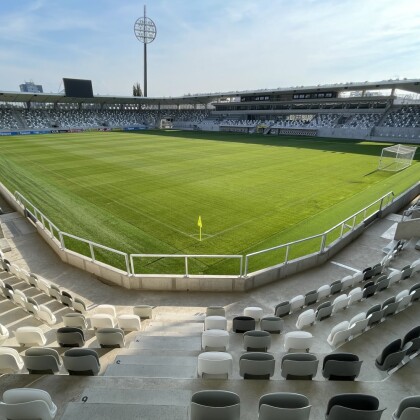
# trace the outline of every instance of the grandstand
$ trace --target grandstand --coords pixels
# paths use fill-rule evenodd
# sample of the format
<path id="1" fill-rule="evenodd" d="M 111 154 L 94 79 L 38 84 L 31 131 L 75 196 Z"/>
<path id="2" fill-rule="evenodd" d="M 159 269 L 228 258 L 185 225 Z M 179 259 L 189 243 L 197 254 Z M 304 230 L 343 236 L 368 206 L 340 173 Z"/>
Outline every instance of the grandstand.
<path id="1" fill-rule="evenodd" d="M 224 417 L 221 406 L 228 396 L 234 399 L 226 418 L 237 420 L 264 419 L 264 408 L 259 407 L 260 397 L 273 393 L 297 393 L 307 397 L 298 418 L 320 420 L 329 414 L 329 400 L 341 394 L 354 394 L 347 400 L 359 408 L 356 393 L 377 396 L 380 406 L 363 413 L 363 418 L 391 419 L 405 397 L 419 395 L 420 349 L 420 229 L 419 225 L 420 183 L 396 197 L 390 192 L 335 227 L 338 239 L 326 244 L 329 231 L 319 235 L 321 250 L 304 258 L 288 259 L 289 244 L 282 264 L 251 274 L 248 266 L 236 276 L 199 276 L 179 275 L 137 276 L 126 258 L 127 271 L 110 268 L 94 258 L 97 244 L 86 242 L 92 257 L 82 256 L 63 247 L 62 232 L 43 214 L 18 194 L 14 196 L 0 185 L 5 201 L 0 219 L 0 359 L 0 398 L 7 389 L 23 388 L 22 395 L 34 398 L 27 390 L 35 387 L 48 392 L 54 402 L 42 405 L 48 412 L 44 418 L 88 420 L 94 418 L 195 420 Z M 401 89 L 420 94 L 420 80 L 410 80 L 295 88 L 164 98 L 96 97 L 88 99 L 68 98 L 62 95 L 0 92 L 0 135 L 143 129 L 161 127 L 164 122 L 175 129 L 221 131 L 271 136 L 286 135 L 420 143 L 420 104 L 400 104 L 394 90 Z M 203 391 L 231 391 L 229 395 L 212 394 L 209 404 L 218 396 L 217 409 L 195 403 Z M 0 404 L 0 418 L 7 418 L 6 411 L 24 409 Z M 391 94 L 368 96 L 364 92 L 389 89 Z M 336 357 L 331 372 L 327 367 L 327 360 Z M 418 416 L 418 402 L 414 402 L 414 416 Z M 353 91 L 362 92 L 358 98 L 348 94 Z"/>
<path id="2" fill-rule="evenodd" d="M 88 99 L 69 98 L 60 94 L 38 94 L 7 92 L 0 92 L 0 134 L 5 135 L 14 131 L 37 130 L 107 129 L 128 127 L 135 128 L 160 128 L 163 120 L 174 128 L 278 135 L 291 134 L 286 129 L 294 129 L 293 134 L 341 138 L 418 143 L 420 139 L 420 106 L 416 101 L 400 100 L 396 92 L 403 91 L 416 94 L 420 92 L 420 80 L 415 79 L 329 85 L 287 88 L 260 91 L 230 92 L 215 94 L 192 95 L 170 98 L 109 97 L 99 96 Z"/>

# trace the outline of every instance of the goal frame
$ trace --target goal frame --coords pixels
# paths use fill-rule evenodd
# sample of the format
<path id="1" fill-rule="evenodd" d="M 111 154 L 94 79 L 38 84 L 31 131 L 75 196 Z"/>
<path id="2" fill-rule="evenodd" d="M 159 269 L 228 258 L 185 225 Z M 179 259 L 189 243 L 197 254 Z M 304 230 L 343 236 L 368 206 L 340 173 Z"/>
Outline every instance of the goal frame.
<path id="1" fill-rule="evenodd" d="M 411 166 L 417 147 L 413 146 L 409 146 L 401 144 L 397 144 L 395 145 L 383 148 L 381 154 L 378 165 L 378 170 L 393 172 L 397 172 L 407 168 L 407 167 Z"/>

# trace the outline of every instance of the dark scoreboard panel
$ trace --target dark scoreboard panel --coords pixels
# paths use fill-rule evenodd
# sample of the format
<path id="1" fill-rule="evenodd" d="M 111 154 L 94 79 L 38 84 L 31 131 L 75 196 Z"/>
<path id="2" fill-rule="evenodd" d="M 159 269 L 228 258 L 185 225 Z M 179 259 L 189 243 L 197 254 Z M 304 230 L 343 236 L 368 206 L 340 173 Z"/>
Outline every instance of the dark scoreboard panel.
<path id="1" fill-rule="evenodd" d="M 297 93 L 293 94 L 293 100 L 312 99 L 324 99 L 337 98 L 337 92 L 321 92 L 311 93 L 299 92 L 301 93 Z"/>
<path id="2" fill-rule="evenodd" d="M 275 94 L 267 95 L 269 94 L 253 95 L 241 96 L 241 102 L 266 102 L 264 101 L 278 102 L 294 100 L 332 99 L 338 97 L 338 93 L 333 91 L 327 92 L 303 92 L 296 93 L 287 93 Z"/>
<path id="3" fill-rule="evenodd" d="M 93 98 L 93 93 L 92 82 L 91 80 L 77 79 L 63 78 L 64 85 L 65 95 L 69 97 L 82 98 Z"/>

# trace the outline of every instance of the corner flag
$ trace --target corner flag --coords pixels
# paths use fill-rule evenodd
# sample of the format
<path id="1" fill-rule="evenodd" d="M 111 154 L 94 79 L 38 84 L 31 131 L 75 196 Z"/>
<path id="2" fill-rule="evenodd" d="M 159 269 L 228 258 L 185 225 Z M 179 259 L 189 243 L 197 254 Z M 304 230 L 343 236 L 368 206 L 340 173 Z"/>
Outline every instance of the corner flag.
<path id="1" fill-rule="evenodd" d="M 199 216 L 198 220 L 197 225 L 199 228 L 199 239 L 201 242 L 201 237 L 202 237 L 201 233 L 202 227 L 203 226 L 202 223 L 201 216 Z"/>

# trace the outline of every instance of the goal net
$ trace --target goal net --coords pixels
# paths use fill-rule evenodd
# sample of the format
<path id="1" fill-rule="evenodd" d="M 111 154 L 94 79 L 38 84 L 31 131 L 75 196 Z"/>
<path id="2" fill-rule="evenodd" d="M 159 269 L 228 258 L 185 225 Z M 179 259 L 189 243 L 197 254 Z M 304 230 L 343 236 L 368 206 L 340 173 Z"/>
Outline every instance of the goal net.
<path id="1" fill-rule="evenodd" d="M 394 171 L 394 172 L 402 170 L 410 166 L 417 149 L 417 147 L 408 146 L 400 144 L 388 147 L 382 149 L 382 151 L 378 166 L 378 170 L 390 171 Z"/>

